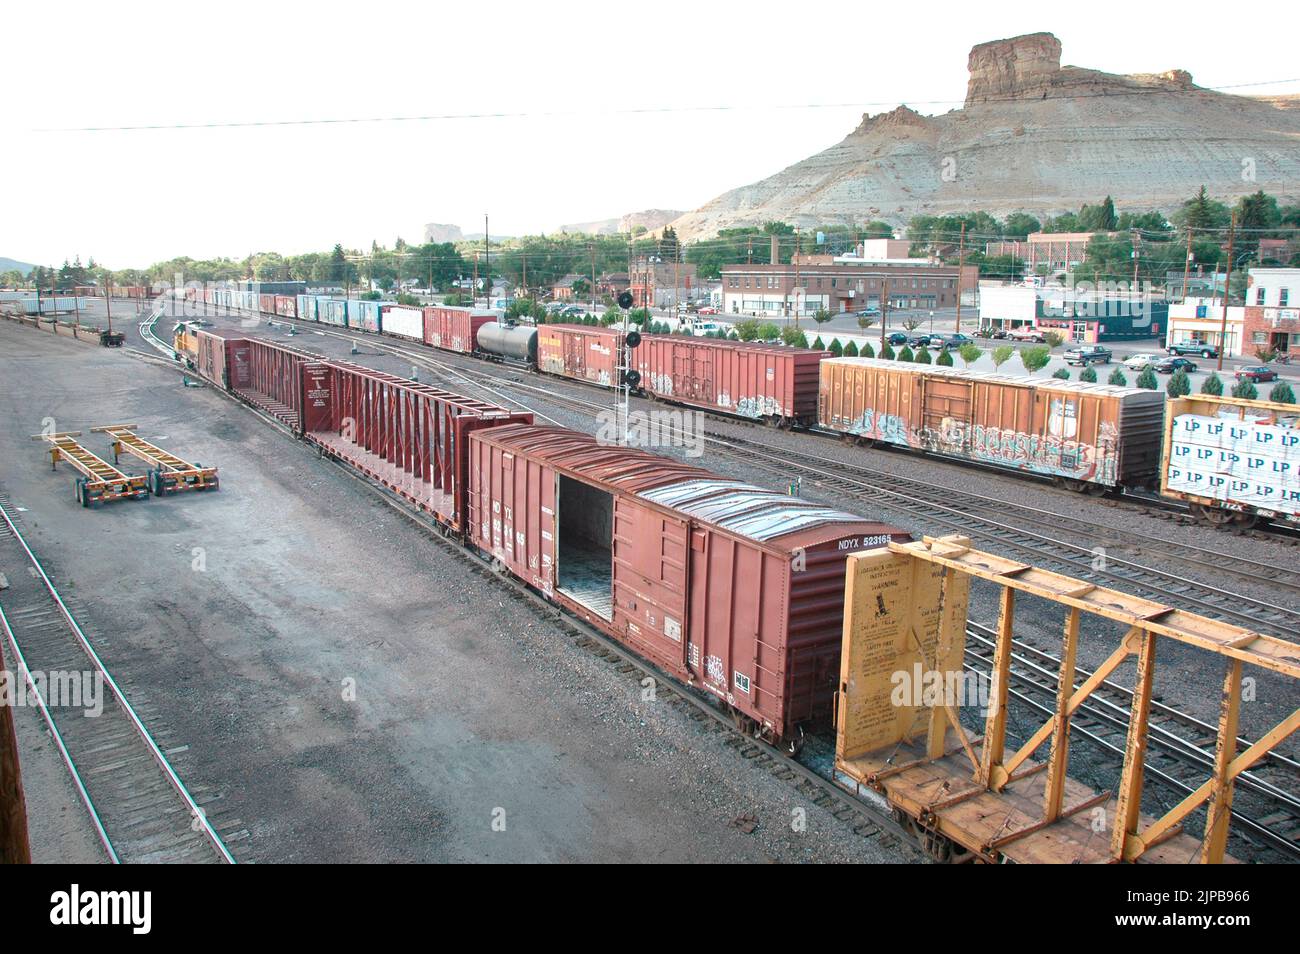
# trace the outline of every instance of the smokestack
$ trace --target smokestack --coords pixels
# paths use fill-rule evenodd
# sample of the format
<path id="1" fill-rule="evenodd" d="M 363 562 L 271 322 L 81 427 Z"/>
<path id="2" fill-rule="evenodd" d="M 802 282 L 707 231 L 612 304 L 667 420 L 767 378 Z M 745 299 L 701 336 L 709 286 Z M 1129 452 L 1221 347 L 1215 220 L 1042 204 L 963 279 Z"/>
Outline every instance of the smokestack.
<path id="1" fill-rule="evenodd" d="M 779 265 L 779 236 L 776 234 L 772 234 L 770 244 L 770 264 L 775 265 Z"/>

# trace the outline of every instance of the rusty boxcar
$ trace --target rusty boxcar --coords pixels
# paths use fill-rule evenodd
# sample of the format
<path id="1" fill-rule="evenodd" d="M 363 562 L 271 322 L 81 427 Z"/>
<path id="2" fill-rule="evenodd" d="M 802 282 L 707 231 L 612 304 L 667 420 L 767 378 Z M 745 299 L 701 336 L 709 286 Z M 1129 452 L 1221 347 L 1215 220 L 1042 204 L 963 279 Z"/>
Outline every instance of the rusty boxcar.
<path id="1" fill-rule="evenodd" d="M 803 724 L 829 718 L 838 673 L 846 555 L 911 537 L 901 529 L 712 474 L 699 468 L 635 449 L 600 444 L 592 436 L 554 427 L 504 425 L 470 435 L 469 541 L 551 600 L 619 640 L 675 676 L 716 696 L 754 733 L 797 747 Z"/>
<path id="2" fill-rule="evenodd" d="M 821 362 L 819 425 L 866 442 L 895 445 L 999 467 L 1049 476 L 1072 489 L 1099 493 L 1115 487 L 1143 487 L 1153 485 L 1159 461 L 1164 395 L 1143 389 L 996 374 L 864 358 L 833 358 Z"/>
<path id="3" fill-rule="evenodd" d="M 477 309 L 439 305 L 424 307 L 424 342 L 434 347 L 463 354 L 473 354 L 477 349 L 477 331 L 485 324 L 495 320 L 496 313 Z"/>
<path id="4" fill-rule="evenodd" d="M 419 507 L 456 534 L 462 532 L 467 503 L 469 434 L 479 429 L 507 425 L 532 424 L 532 413 L 516 412 L 342 361 L 331 360 L 300 365 L 302 421 L 301 436 Z"/>
<path id="5" fill-rule="evenodd" d="M 740 342 L 667 335 L 647 335 L 634 353 L 632 364 L 640 374 L 640 387 L 646 392 L 667 401 L 694 406 L 784 426 L 813 424 L 817 417 L 818 369 L 828 352 L 753 342 Z"/>
<path id="6" fill-rule="evenodd" d="M 1161 495 L 1187 502 L 1193 513 L 1210 525 L 1252 526 L 1261 518 L 1300 525 L 1300 409 L 1294 405 L 1203 395 L 1190 395 L 1170 400 L 1166 413 L 1164 451 L 1161 468 Z"/>
<path id="7" fill-rule="evenodd" d="M 609 328 L 572 324 L 546 324 L 537 327 L 537 366 L 539 371 L 612 388 L 619 383 L 618 365 L 624 332 Z"/>

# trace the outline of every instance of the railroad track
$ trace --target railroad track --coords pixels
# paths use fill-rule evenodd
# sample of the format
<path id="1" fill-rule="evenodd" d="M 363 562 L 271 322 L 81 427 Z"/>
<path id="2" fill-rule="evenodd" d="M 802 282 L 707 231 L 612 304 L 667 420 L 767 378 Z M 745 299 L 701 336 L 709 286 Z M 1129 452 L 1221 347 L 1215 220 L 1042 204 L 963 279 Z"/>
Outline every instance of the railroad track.
<path id="1" fill-rule="evenodd" d="M 61 595 L 22 533 L 17 516 L 6 497 L 0 493 L 0 566 L 6 567 L 9 587 L 0 591 L 0 628 L 16 678 L 26 681 L 29 702 L 37 705 L 110 862 L 234 863 L 234 857 L 141 718 L 99 656 L 76 615 L 76 603 Z M 86 689 L 98 682 L 102 713 L 88 717 L 86 707 L 70 707 L 51 697 L 57 681 L 68 691 L 69 677 L 55 679 L 52 674 L 72 674 L 82 688 L 81 702 L 87 701 Z"/>
<path id="2" fill-rule="evenodd" d="M 167 357 L 174 360 L 178 358 L 177 351 L 159 337 L 154 330 L 157 321 L 162 316 L 165 309 L 162 303 L 155 303 L 148 317 L 139 323 L 137 327 L 141 337 L 144 341 Z"/>

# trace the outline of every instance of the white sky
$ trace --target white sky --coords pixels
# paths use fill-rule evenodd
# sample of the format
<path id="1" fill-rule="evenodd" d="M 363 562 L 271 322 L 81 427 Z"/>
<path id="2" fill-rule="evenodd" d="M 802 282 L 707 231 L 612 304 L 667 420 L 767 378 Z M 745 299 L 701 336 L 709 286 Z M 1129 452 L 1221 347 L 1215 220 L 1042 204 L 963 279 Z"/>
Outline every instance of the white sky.
<path id="1" fill-rule="evenodd" d="M 78 254 L 120 269 L 184 254 L 199 258 L 271 250 L 292 253 L 422 238 L 423 222 L 444 222 L 479 232 L 487 210 L 494 235 L 530 233 L 648 208 L 692 209 L 727 189 L 764 177 L 841 139 L 867 112 L 878 113 L 904 102 L 925 113 L 945 112 L 964 98 L 968 49 L 979 42 L 1046 29 L 1062 39 L 1064 63 L 1122 73 L 1188 69 L 1200 86 L 1222 86 L 1298 78 L 1291 3 L 1254 2 L 1224 17 L 1221 5 L 1093 2 L 1048 10 L 1040 3 L 792 4 L 788 2 L 515 2 L 421 5 L 373 0 L 367 3 L 10 3 L 3 16 L 4 146 L 0 151 L 0 256 L 53 265 Z M 238 122 L 501 112 L 531 114 L 522 118 L 119 132 L 36 132 L 65 127 Z M 617 109 L 720 106 L 730 111 L 618 114 Z M 1295 81 L 1239 90 L 1248 93 L 1300 92 Z M 858 104 L 818 109 L 773 109 L 773 105 Z"/>

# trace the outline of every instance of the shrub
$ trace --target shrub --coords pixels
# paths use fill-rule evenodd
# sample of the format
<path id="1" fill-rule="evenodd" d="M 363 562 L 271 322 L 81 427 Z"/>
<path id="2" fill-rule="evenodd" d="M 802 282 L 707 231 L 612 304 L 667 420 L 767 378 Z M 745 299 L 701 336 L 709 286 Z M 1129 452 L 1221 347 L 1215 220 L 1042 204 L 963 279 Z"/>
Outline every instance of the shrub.
<path id="1" fill-rule="evenodd" d="M 938 366 L 952 367 L 954 363 L 953 358 L 947 347 L 941 349 L 934 363 Z"/>
<path id="2" fill-rule="evenodd" d="M 913 363 L 916 360 L 914 354 L 909 346 L 904 345 L 898 353 L 897 360 L 909 363 Z"/>
<path id="3" fill-rule="evenodd" d="M 1296 397 L 1291 385 L 1287 382 L 1283 381 L 1278 381 L 1271 390 L 1269 394 L 1269 400 L 1276 403 L 1292 404 L 1296 404 Z"/>
<path id="4" fill-rule="evenodd" d="M 920 364 L 932 364 L 932 357 L 927 347 L 921 346 L 914 355 L 914 362 Z"/>
<path id="5" fill-rule="evenodd" d="M 1044 342 L 1048 346 L 1049 350 L 1059 347 L 1065 340 L 1063 335 L 1055 331 L 1047 331 L 1043 333 Z"/>
<path id="6" fill-rule="evenodd" d="M 1086 366 L 1080 371 L 1079 378 L 1079 382 L 1092 383 L 1097 383 L 1097 371 L 1091 366 Z"/>
<path id="7" fill-rule="evenodd" d="M 859 351 L 859 356 L 870 358 L 874 358 L 875 354 L 874 350 L 870 342 L 865 342 Z"/>
<path id="8" fill-rule="evenodd" d="M 838 357 L 843 356 L 844 350 L 837 339 L 833 339 L 828 349 L 833 356 Z"/>
<path id="9" fill-rule="evenodd" d="M 850 341 L 843 351 L 843 355 L 847 357 L 854 357 L 858 356 L 858 350 L 855 342 Z"/>
<path id="10" fill-rule="evenodd" d="M 1258 391 L 1253 382 L 1244 379 L 1234 385 L 1231 391 L 1231 396 L 1235 398 L 1250 400 L 1258 400 Z"/>
<path id="11" fill-rule="evenodd" d="M 1201 394 L 1212 396 L 1222 396 L 1224 392 L 1224 387 L 1222 379 L 1216 373 L 1212 372 L 1208 378 L 1203 382 L 1200 391 Z"/>
<path id="12" fill-rule="evenodd" d="M 991 354 L 991 359 L 996 369 L 1002 364 L 1006 362 L 1015 352 L 1015 348 L 1008 345 L 1004 345 L 994 348 Z"/>
<path id="13" fill-rule="evenodd" d="M 1057 379 L 1066 380 L 1070 380 L 1070 371 L 1066 368 L 1061 368 L 1053 373 L 1052 377 Z"/>
<path id="14" fill-rule="evenodd" d="M 745 341 L 752 341 L 758 339 L 760 332 L 760 324 L 756 319 L 748 318 L 735 323 L 732 330 L 738 335 L 740 340 Z"/>
<path id="15" fill-rule="evenodd" d="M 966 367 L 975 362 L 983 354 L 983 350 L 979 346 L 972 343 L 966 343 L 961 346 L 958 353 Z"/>
<path id="16" fill-rule="evenodd" d="M 1166 391 L 1170 398 L 1174 398 L 1184 396 L 1191 392 L 1191 383 L 1185 368 L 1179 368 L 1171 377 L 1166 386 Z"/>
<path id="17" fill-rule="evenodd" d="M 1148 365 L 1141 373 L 1138 377 L 1136 383 L 1137 387 L 1150 390 L 1156 390 L 1158 386 L 1158 381 L 1152 368 Z"/>
<path id="18" fill-rule="evenodd" d="M 879 357 L 884 360 L 896 360 L 896 354 L 891 345 L 886 342 L 882 347 Z"/>
<path id="19" fill-rule="evenodd" d="M 797 328 L 792 325 L 788 325 L 781 329 L 780 336 L 782 342 L 788 346 L 795 346 L 797 342 L 802 336 L 802 332 Z"/>
<path id="20" fill-rule="evenodd" d="M 763 341 L 770 342 L 778 340 L 781 335 L 781 330 L 780 326 L 771 322 L 762 324 L 759 331 L 759 336 Z"/>
<path id="21" fill-rule="evenodd" d="M 813 349 L 818 350 L 825 350 L 825 346 L 822 339 L 820 335 L 816 337 L 816 338 L 812 345 Z"/>
<path id="22" fill-rule="evenodd" d="M 1127 387 L 1127 380 L 1126 376 L 1121 368 L 1117 367 L 1112 370 L 1107 382 L 1112 386 Z"/>
<path id="23" fill-rule="evenodd" d="M 1020 354 L 1021 361 L 1026 371 L 1032 374 L 1045 367 L 1051 360 L 1049 347 L 1045 345 L 1036 345 L 1021 349 Z"/>

